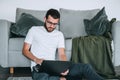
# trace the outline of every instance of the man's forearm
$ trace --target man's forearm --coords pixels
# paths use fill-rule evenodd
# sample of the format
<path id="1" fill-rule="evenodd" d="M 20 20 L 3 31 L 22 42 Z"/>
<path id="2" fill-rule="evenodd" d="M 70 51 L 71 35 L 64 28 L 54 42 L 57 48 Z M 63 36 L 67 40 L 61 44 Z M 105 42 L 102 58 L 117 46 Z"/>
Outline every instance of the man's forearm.
<path id="1" fill-rule="evenodd" d="M 28 58 L 33 61 L 37 64 L 41 64 L 43 60 L 44 59 L 40 59 L 35 56 L 29 51 L 24 51 L 24 55 Z"/>
<path id="2" fill-rule="evenodd" d="M 65 54 L 64 55 L 60 55 L 60 58 L 59 59 L 63 61 L 67 61 L 67 58 Z"/>
<path id="3" fill-rule="evenodd" d="M 23 53 L 26 57 L 33 61 L 38 58 L 34 56 L 30 51 L 24 50 Z"/>

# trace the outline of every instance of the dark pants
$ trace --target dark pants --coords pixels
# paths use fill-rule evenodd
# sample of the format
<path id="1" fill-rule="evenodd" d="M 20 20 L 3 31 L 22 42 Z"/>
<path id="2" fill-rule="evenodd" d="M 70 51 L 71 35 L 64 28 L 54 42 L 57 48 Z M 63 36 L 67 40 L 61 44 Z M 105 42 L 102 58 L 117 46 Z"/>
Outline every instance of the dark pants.
<path id="1" fill-rule="evenodd" d="M 78 64 L 74 64 L 69 68 L 69 72 L 67 76 L 66 77 L 67 80 L 82 80 L 83 77 L 87 79 L 88 80 L 105 80 L 97 74 L 92 68 L 89 64 L 85 64 L 79 63 Z M 59 76 L 49 76 L 48 74 L 44 73 L 38 73 L 34 71 L 32 73 L 33 80 L 59 80 Z"/>

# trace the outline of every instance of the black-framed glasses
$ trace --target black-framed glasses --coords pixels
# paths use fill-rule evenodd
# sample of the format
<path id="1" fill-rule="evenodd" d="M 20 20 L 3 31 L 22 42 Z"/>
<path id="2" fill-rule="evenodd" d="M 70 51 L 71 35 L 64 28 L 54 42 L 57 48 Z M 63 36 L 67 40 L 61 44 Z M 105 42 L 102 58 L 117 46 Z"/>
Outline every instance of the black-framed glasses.
<path id="1" fill-rule="evenodd" d="M 46 21 L 48 26 L 53 26 L 51 25 L 56 26 L 59 24 L 57 23 L 53 23 L 47 20 Z"/>

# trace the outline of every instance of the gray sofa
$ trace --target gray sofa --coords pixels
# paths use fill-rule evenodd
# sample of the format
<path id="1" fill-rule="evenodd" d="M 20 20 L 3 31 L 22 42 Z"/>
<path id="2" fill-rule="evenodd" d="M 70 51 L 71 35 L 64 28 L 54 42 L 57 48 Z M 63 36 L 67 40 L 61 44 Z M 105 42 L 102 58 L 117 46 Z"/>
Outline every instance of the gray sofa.
<path id="1" fill-rule="evenodd" d="M 23 56 L 22 52 L 23 42 L 24 42 L 24 38 L 16 37 L 18 38 L 10 38 L 10 27 L 12 22 L 5 20 L 0 20 L 0 65 L 3 67 L 30 67 L 30 60 Z M 61 15 L 60 24 L 58 27 L 59 30 L 62 31 L 65 36 L 65 40 L 66 52 L 68 60 L 70 60 L 71 54 L 72 38 L 81 36 L 85 36 L 87 35 L 85 31 L 84 22 L 83 24 L 83 19 L 90 19 L 96 15 L 99 10 L 100 9 L 86 10 L 72 10 L 64 9 L 60 8 L 59 10 Z M 113 23 L 112 28 L 113 41 L 114 45 L 114 51 L 113 51 L 115 58 L 114 56 L 114 60 L 116 58 L 118 59 L 120 51 L 120 39 L 119 35 L 120 27 L 120 21 L 117 21 Z M 44 21 L 43 20 L 44 16 L 46 12 L 46 11 L 29 10 L 27 9 L 17 8 L 16 13 L 16 23 L 19 19 L 21 14 L 24 13 L 29 13 L 31 14 L 40 20 Z M 119 61 L 113 60 L 113 63 L 115 63 L 119 64 Z"/>

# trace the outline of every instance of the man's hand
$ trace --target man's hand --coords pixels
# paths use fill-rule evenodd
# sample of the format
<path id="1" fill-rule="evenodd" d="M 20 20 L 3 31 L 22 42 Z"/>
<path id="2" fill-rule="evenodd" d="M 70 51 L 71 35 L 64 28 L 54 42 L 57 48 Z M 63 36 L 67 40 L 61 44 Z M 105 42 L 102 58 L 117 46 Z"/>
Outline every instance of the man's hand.
<path id="1" fill-rule="evenodd" d="M 67 71 L 61 73 L 62 76 L 66 76 L 69 72 L 69 69 L 65 70 Z"/>
<path id="2" fill-rule="evenodd" d="M 44 59 L 41 59 L 35 58 L 34 61 L 36 64 L 40 64 L 41 65 Z"/>

